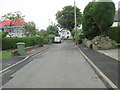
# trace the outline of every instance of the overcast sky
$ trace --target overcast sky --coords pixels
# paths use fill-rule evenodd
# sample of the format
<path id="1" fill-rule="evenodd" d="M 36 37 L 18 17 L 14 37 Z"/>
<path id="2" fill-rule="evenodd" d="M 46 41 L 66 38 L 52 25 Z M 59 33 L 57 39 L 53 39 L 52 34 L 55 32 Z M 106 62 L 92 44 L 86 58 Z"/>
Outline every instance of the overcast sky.
<path id="1" fill-rule="evenodd" d="M 69 5 L 74 5 L 74 0 L 0 0 L 0 16 L 4 16 L 3 15 L 10 12 L 21 11 L 24 16 L 25 14 L 25 21 L 34 21 L 36 24 L 37 28 L 42 29 L 46 29 L 46 28 L 50 23 L 51 21 L 55 23 L 56 22 L 55 19 L 55 15 L 57 11 L 62 9 L 64 6 Z M 83 11 L 85 6 L 91 1 L 93 0 L 76 0 L 76 6 L 80 8 L 81 10 L 82 11 Z M 115 1 L 116 7 L 117 9 L 118 7 L 118 0 L 113 0 L 114 3 Z"/>

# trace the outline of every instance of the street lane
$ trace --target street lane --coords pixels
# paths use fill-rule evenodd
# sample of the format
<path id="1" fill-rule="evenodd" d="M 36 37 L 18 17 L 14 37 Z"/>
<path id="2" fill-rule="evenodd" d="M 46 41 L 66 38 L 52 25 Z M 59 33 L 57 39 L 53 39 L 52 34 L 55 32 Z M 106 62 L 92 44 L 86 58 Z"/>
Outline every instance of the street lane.
<path id="1" fill-rule="evenodd" d="M 78 51 L 76 47 L 71 40 L 67 40 L 69 41 L 64 41 L 60 44 L 54 44 L 50 46 L 50 47 L 45 53 L 37 55 L 35 59 L 28 64 L 14 74 L 12 79 L 2 87 L 7 88 L 105 88 L 105 86 L 102 82 L 89 65 L 83 57 Z"/>

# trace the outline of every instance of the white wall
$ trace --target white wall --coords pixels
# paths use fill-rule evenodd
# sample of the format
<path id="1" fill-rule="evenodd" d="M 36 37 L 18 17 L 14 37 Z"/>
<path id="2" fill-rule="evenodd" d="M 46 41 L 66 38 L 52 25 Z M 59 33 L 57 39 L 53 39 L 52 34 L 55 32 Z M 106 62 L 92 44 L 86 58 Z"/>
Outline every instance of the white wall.
<path id="1" fill-rule="evenodd" d="M 71 39 L 72 39 L 71 32 L 68 30 L 63 30 L 59 33 L 61 38 L 65 37 L 64 38 L 70 37 L 68 38 Z"/>
<path id="2" fill-rule="evenodd" d="M 112 26 L 118 26 L 118 23 L 120 26 L 120 22 L 114 22 Z"/>

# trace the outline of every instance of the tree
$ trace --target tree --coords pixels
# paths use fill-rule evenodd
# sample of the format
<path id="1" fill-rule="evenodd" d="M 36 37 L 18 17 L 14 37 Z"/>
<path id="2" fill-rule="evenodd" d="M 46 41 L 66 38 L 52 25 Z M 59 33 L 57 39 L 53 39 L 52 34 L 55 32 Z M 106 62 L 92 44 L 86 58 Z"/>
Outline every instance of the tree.
<path id="1" fill-rule="evenodd" d="M 95 23 L 92 15 L 92 10 L 95 3 L 96 2 L 90 2 L 85 8 L 83 14 L 83 18 L 82 22 L 83 28 L 83 32 L 86 38 L 92 40 L 95 36 L 100 35 L 100 31 L 98 27 Z"/>
<path id="2" fill-rule="evenodd" d="M 18 11 L 17 11 L 13 13 L 11 12 L 4 15 L 4 16 L 6 20 L 12 20 L 18 17 L 19 18 L 23 20 L 24 20 L 24 17 L 26 16 L 22 15 L 22 12 Z"/>
<path id="3" fill-rule="evenodd" d="M 73 29 L 75 24 L 74 17 L 74 7 L 72 6 L 65 6 L 62 10 L 57 12 L 56 15 L 56 19 L 58 23 L 61 28 L 66 29 L 72 31 L 72 29 Z M 76 14 L 77 22 L 77 26 L 78 28 L 81 23 L 81 18 L 82 16 L 79 8 L 76 7 Z"/>
<path id="4" fill-rule="evenodd" d="M 96 2 L 93 7 L 92 10 L 92 16 L 95 23 L 98 27 L 100 29 L 101 35 L 102 36 L 106 36 L 108 31 L 110 27 L 111 26 L 112 26 L 114 20 L 115 12 L 115 4 L 110 0 L 109 1 L 109 3 L 108 0 L 107 1 L 107 2 L 100 2 L 104 0 L 99 0 L 99 2 Z"/>
<path id="5" fill-rule="evenodd" d="M 34 22 L 28 22 L 25 26 L 25 35 L 28 36 L 35 36 L 37 31 L 38 31 L 36 28 L 36 26 Z"/>
<path id="6" fill-rule="evenodd" d="M 1 33 L 0 31 L 0 39 L 4 39 L 8 34 L 10 32 L 6 31 L 2 31 Z"/>
<path id="7" fill-rule="evenodd" d="M 49 25 L 47 28 L 48 35 L 49 34 L 59 35 L 58 34 L 58 29 L 57 25 Z"/>
<path id="8" fill-rule="evenodd" d="M 47 30 L 41 29 L 38 33 L 37 31 L 38 35 L 39 35 L 44 37 L 48 35 L 48 34 Z"/>
<path id="9" fill-rule="evenodd" d="M 86 38 L 91 39 L 92 39 L 96 36 L 100 35 L 102 36 L 106 36 L 107 34 L 107 32 L 112 24 L 113 24 L 115 12 L 115 6 L 113 2 L 101 2 L 104 0 L 99 0 L 99 2 L 90 2 L 85 8 L 83 14 L 83 24 L 82 22 L 83 26 L 83 31 L 86 37 Z"/>

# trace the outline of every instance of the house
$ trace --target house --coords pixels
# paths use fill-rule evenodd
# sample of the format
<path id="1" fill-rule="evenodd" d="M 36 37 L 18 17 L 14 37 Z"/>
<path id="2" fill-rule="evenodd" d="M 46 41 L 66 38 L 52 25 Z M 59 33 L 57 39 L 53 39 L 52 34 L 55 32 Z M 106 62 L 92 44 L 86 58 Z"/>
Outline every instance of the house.
<path id="1" fill-rule="evenodd" d="M 4 21 L 0 23 L 0 30 L 3 31 L 9 31 L 9 34 L 5 37 L 24 37 L 25 36 L 24 33 L 24 27 L 26 23 L 26 22 L 20 19 L 20 18 L 16 18 L 12 20 L 4 20 Z"/>
<path id="2" fill-rule="evenodd" d="M 111 26 L 120 26 L 120 12 L 116 12 L 113 25 Z"/>
<path id="3" fill-rule="evenodd" d="M 59 34 L 61 38 L 72 39 L 72 36 L 70 31 L 68 30 L 62 30 L 58 32 L 60 33 Z"/>
<path id="4" fill-rule="evenodd" d="M 114 22 L 112 26 L 120 26 L 120 0 L 118 3 L 118 10 L 115 14 Z"/>

